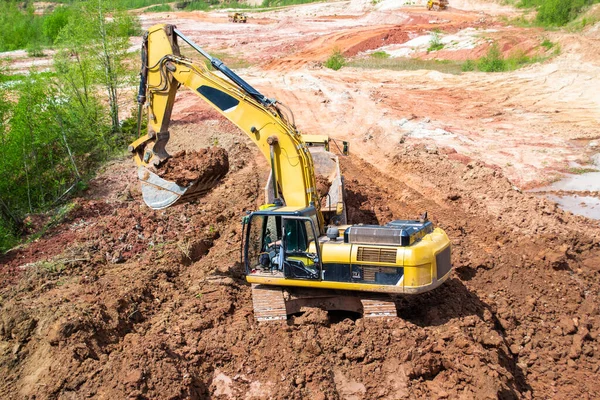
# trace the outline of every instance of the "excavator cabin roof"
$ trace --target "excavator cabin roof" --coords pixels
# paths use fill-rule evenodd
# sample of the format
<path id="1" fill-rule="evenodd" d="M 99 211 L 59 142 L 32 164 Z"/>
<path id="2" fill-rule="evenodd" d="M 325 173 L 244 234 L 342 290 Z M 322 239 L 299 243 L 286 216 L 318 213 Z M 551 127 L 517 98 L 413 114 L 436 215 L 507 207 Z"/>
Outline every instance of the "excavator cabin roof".
<path id="1" fill-rule="evenodd" d="M 252 212 L 255 214 L 271 214 L 275 213 L 283 215 L 298 216 L 304 216 L 308 217 L 316 215 L 316 209 L 312 206 L 307 207 L 287 206 L 277 206 L 270 204 L 261 207 L 259 211 Z"/>

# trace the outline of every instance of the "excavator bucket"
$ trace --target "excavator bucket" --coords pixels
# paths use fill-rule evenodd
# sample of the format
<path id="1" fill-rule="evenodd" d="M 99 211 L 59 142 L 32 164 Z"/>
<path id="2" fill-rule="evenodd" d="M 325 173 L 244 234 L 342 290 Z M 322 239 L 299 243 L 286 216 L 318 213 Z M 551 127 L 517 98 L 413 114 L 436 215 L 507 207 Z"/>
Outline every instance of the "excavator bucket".
<path id="1" fill-rule="evenodd" d="M 148 206 L 153 209 L 162 209 L 173 205 L 178 202 L 190 201 L 203 195 L 218 184 L 221 179 L 227 174 L 229 168 L 228 155 L 225 149 L 216 147 L 202 148 L 198 151 L 182 151 L 170 156 L 166 152 L 158 151 L 165 156 L 162 162 L 158 162 L 156 166 L 152 165 L 138 167 L 138 177 L 141 183 L 143 199 Z M 154 149 L 163 149 L 160 145 Z"/>
<path id="2" fill-rule="evenodd" d="M 208 176 L 201 176 L 187 186 L 181 186 L 175 182 L 164 179 L 155 173 L 144 167 L 138 167 L 138 177 L 141 183 L 142 195 L 145 203 L 152 209 L 163 209 L 173 205 L 178 202 L 183 202 L 193 200 L 205 194 L 217 185 L 226 172 L 222 174 L 216 174 Z"/>

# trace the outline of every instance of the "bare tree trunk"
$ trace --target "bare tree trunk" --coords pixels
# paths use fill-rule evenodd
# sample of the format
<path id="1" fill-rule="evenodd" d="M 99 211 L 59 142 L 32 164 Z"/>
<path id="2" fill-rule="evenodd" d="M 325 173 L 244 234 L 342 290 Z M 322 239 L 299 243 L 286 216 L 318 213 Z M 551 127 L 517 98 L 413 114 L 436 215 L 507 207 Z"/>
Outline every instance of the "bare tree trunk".
<path id="1" fill-rule="evenodd" d="M 106 22 L 103 15 L 101 3 L 103 0 L 99 0 L 98 4 L 99 30 L 103 53 L 102 59 L 104 66 L 105 82 L 108 93 L 113 132 L 116 132 L 120 131 L 120 126 L 118 112 L 118 97 L 116 87 L 116 80 L 114 76 L 114 68 L 112 68 L 112 59 L 108 47 L 108 43 L 106 29 Z"/>
<path id="2" fill-rule="evenodd" d="M 66 137 L 62 116 L 55 110 L 57 117 L 61 130 L 61 135 L 65 146 L 72 165 L 73 166 L 78 182 L 81 178 L 81 177 L 77 167 L 71 150 Z"/>

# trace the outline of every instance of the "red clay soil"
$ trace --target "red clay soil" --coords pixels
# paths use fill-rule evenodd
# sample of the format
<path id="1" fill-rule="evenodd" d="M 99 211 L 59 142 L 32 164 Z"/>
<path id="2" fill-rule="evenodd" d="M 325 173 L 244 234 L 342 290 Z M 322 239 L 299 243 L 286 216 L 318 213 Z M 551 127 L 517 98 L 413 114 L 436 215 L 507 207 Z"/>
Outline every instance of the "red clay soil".
<path id="1" fill-rule="evenodd" d="M 176 153 L 157 169 L 157 174 L 166 180 L 173 181 L 182 187 L 186 187 L 201 177 L 203 179 L 214 176 L 225 176 L 229 169 L 228 153 L 222 148 L 212 147 L 193 151 L 189 151 L 183 150 Z"/>
<path id="2" fill-rule="evenodd" d="M 0 340 L 0 392 L 3 398 L 208 398 L 420 398 L 581 398 L 600 389 L 595 378 L 600 362 L 596 349 L 599 329 L 597 302 L 600 236 L 587 220 L 562 212 L 552 203 L 516 191 L 500 172 L 477 163 L 464 164 L 425 148 L 399 147 L 392 175 L 385 174 L 354 156 L 341 159 L 348 190 L 349 216 L 352 222 L 381 223 L 400 218 L 412 218 L 427 210 L 434 223 L 444 228 L 452 239 L 455 274 L 451 280 L 430 294 L 398 298 L 399 318 L 365 320 L 353 315 L 311 310 L 282 324 L 257 324 L 253 319 L 250 289 L 243 278 L 239 257 L 241 234 L 240 216 L 257 207 L 262 179 L 253 158 L 259 155 L 244 148 L 236 153 L 247 165 L 233 172 L 200 202 L 154 212 L 143 205 L 137 192 L 111 204 L 83 199 L 65 222 L 32 246 L 47 245 L 47 257 L 12 256 L 8 266 L 49 258 L 48 263 L 26 266 L 20 281 L 1 289 Z M 431 175 L 436 177 L 435 184 L 423 185 Z"/>

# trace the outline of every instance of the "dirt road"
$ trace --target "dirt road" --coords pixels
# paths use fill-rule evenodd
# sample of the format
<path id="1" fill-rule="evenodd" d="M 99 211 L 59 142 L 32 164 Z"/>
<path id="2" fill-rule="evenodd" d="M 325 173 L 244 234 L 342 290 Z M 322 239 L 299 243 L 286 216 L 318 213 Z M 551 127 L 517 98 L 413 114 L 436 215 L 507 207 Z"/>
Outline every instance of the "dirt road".
<path id="1" fill-rule="evenodd" d="M 453 243 L 454 276 L 445 285 L 427 295 L 398 299 L 399 318 L 365 320 L 353 315 L 312 310 L 281 325 L 254 323 L 250 292 L 239 263 L 241 216 L 259 206 L 269 168 L 247 137 L 189 93 L 180 92 L 173 114 L 171 151 L 194 150 L 217 144 L 229 151 L 229 173 L 221 184 L 197 202 L 154 212 L 143 205 L 131 160 L 115 161 L 91 183 L 87 195 L 77 200 L 65 220 L 40 239 L 0 258 L 0 398 L 220 398 L 334 399 L 465 398 L 595 398 L 600 392 L 599 312 L 600 228 L 598 222 L 566 213 L 554 203 L 521 190 L 552 180 L 575 162 L 585 166 L 599 132 L 598 25 L 578 34 L 508 27 L 496 15 L 517 13 L 509 8 L 476 2 L 451 3 L 450 11 L 430 14 L 421 7 L 398 7 L 400 3 L 351 1 L 300 6 L 266 13 L 250 13 L 248 24 L 228 24 L 225 13 L 173 13 L 145 16 L 144 27 L 157 22 L 174 23 L 202 46 L 247 60 L 254 66 L 237 72 L 269 97 L 275 97 L 293 108 L 297 124 L 305 133 L 323 133 L 351 141 L 351 156 L 342 158 L 342 171 L 346 178 L 350 222 L 383 223 L 393 219 L 415 217 L 427 210 L 434 223 L 446 230 Z M 432 71 L 397 71 L 344 68 L 335 72 L 318 66 L 335 48 L 355 54 L 383 47 L 401 52 L 404 44 L 440 26 L 460 43 L 477 27 L 482 33 L 473 47 L 454 51 L 461 60 L 484 54 L 492 36 L 507 53 L 517 45 L 533 53 L 546 36 L 563 47 L 559 56 L 514 72 L 497 74 L 473 72 L 453 75 Z M 418 46 L 409 50 L 414 57 L 422 52 Z"/>

